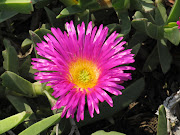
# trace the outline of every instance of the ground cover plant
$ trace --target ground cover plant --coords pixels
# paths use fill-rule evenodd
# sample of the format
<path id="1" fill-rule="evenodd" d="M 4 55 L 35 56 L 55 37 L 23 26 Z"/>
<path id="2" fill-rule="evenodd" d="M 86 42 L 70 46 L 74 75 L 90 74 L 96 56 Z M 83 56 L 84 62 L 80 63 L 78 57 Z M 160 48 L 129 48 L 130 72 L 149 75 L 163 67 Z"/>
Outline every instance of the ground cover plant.
<path id="1" fill-rule="evenodd" d="M 112 135 L 116 134 L 123 135 L 164 135 L 169 134 L 166 117 L 166 111 L 163 105 L 163 101 L 172 94 L 176 94 L 179 90 L 180 82 L 180 50 L 179 46 L 180 40 L 180 0 L 82 0 L 2 0 L 0 3 L 0 49 L 1 53 L 0 78 L 0 134 L 7 135 L 12 135 L 16 134 L 23 135 L 34 135 L 38 134 L 47 135 L 69 134 L 84 135 L 96 135 L 107 134 Z M 170 124 L 171 129 L 176 128 L 177 123 Z M 155 115 L 157 111 L 160 115 Z M 180 118 L 177 113 L 177 118 Z"/>

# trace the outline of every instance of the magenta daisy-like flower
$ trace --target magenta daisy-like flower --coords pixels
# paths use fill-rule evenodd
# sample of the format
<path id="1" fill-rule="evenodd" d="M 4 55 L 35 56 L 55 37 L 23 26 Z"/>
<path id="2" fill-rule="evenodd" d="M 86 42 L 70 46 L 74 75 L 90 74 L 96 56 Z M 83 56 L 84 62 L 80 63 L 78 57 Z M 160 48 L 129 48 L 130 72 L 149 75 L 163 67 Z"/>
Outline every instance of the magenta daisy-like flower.
<path id="1" fill-rule="evenodd" d="M 180 18 L 179 16 L 179 21 L 177 21 L 178 29 L 180 29 Z"/>
<path id="2" fill-rule="evenodd" d="M 62 116 L 63 118 L 66 113 L 66 118 L 73 117 L 77 109 L 77 113 L 76 117 L 77 121 L 83 120 L 84 118 L 85 103 L 87 102 L 87 104 L 90 116 L 93 117 L 94 109 L 98 115 L 100 113 L 98 105 L 100 101 L 101 102 L 106 101 L 113 108 L 113 101 L 109 94 L 110 93 L 116 95 L 122 95 L 121 90 L 125 88 L 120 84 L 126 81 L 131 79 L 131 73 L 125 73 L 124 70 L 136 70 L 132 66 L 123 65 L 135 62 L 133 58 L 134 54 L 131 54 L 131 49 L 125 50 L 123 46 L 127 42 L 122 41 L 123 37 L 117 38 L 118 33 L 114 32 L 107 38 L 108 28 L 102 25 L 98 28 L 92 26 L 92 21 L 88 25 L 87 30 L 85 30 L 85 24 L 83 23 L 78 25 L 76 30 L 72 21 L 66 24 L 67 33 L 65 30 L 64 34 L 59 28 L 51 28 L 51 30 L 54 35 L 48 34 L 44 38 L 47 42 L 38 43 L 36 49 L 38 54 L 47 59 L 35 58 L 31 59 L 35 62 L 32 62 L 33 68 L 44 72 L 39 72 L 35 74 L 35 79 L 40 81 L 42 83 L 48 82 L 47 85 L 52 87 L 54 91 L 52 94 L 54 97 L 58 99 L 54 107 L 52 107 L 52 110 L 61 108 L 63 105 L 64 107 L 61 117 Z"/>

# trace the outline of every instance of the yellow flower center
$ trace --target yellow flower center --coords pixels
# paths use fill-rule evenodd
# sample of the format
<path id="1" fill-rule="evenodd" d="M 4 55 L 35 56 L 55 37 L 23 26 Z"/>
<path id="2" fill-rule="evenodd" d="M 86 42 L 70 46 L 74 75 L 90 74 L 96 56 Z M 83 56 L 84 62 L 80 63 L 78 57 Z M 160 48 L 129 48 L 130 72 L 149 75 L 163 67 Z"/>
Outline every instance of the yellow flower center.
<path id="1" fill-rule="evenodd" d="M 70 63 L 69 68 L 69 74 L 70 72 L 69 80 L 76 85 L 75 87 L 82 89 L 80 90 L 86 89 L 84 90 L 88 91 L 87 88 L 94 88 L 92 87 L 96 86 L 100 73 L 100 71 L 97 67 L 95 63 L 93 63 L 93 62 L 86 59 L 78 59 L 77 61 Z"/>

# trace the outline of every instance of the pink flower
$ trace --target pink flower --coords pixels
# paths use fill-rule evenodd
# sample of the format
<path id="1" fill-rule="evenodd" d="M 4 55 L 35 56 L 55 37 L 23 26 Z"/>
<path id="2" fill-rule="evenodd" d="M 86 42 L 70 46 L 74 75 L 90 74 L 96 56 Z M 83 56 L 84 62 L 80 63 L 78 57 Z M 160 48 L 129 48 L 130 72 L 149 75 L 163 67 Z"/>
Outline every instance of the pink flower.
<path id="1" fill-rule="evenodd" d="M 98 28 L 92 26 L 92 22 L 89 23 L 86 32 L 84 21 L 80 26 L 80 23 L 77 27 L 77 32 L 74 26 L 73 21 L 69 22 L 71 23 L 66 23 L 67 32 L 62 33 L 62 31 L 58 28 L 51 28 L 51 30 L 54 35 L 48 34 L 44 38 L 47 42 L 38 43 L 36 49 L 38 54 L 47 59 L 35 58 L 31 59 L 35 62 L 32 62 L 33 68 L 43 72 L 36 73 L 35 79 L 40 81 L 41 83 L 50 82 L 46 85 L 52 87 L 54 91 L 52 94 L 54 97 L 58 99 L 54 107 L 52 107 L 52 110 L 61 108 L 63 105 L 64 107 L 62 114 L 62 118 L 66 113 L 66 118 L 70 117 L 74 118 L 74 114 L 77 110 L 76 118 L 78 122 L 84 119 L 84 113 L 86 100 L 87 98 L 87 104 L 90 116 L 93 117 L 94 109 L 98 115 L 100 113 L 98 105 L 100 101 L 101 102 L 106 101 L 113 108 L 113 99 L 107 94 L 110 93 L 116 95 L 120 95 L 122 94 L 121 90 L 125 88 L 120 84 L 127 80 L 131 80 L 131 73 L 125 73 L 124 70 L 136 70 L 132 66 L 123 65 L 135 62 L 133 58 L 134 54 L 131 54 L 131 49 L 125 50 L 123 46 L 127 42 L 122 41 L 123 37 L 117 38 L 118 33 L 114 32 L 106 39 L 108 32 L 108 28 L 102 25 Z"/>
<path id="2" fill-rule="evenodd" d="M 179 16 L 179 21 L 177 21 L 178 29 L 180 29 L 180 18 Z"/>

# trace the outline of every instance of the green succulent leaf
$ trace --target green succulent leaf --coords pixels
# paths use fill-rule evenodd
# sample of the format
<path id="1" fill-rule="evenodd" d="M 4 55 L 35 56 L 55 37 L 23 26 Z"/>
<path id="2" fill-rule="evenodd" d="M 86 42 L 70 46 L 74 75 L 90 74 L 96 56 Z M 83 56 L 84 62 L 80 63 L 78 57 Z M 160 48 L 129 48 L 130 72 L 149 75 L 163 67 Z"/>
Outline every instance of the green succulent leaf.
<path id="1" fill-rule="evenodd" d="M 153 10 L 155 9 L 153 8 L 155 8 L 153 4 L 154 2 L 151 0 L 130 0 L 131 6 L 130 4 L 131 8 L 131 9 L 135 9 L 140 11 L 143 12 L 149 12 Z"/>
<path id="2" fill-rule="evenodd" d="M 56 18 L 56 14 L 48 8 L 46 7 L 44 7 L 45 10 L 50 23 L 52 27 L 56 27 L 60 25 L 57 25 L 60 23 L 61 24 L 59 20 L 57 19 Z"/>
<path id="3" fill-rule="evenodd" d="M 19 62 L 17 55 L 17 53 L 14 47 L 12 46 L 11 45 L 10 41 L 7 39 L 5 39 L 3 40 L 4 44 L 6 50 L 2 52 L 3 57 L 4 59 L 3 63 L 3 67 L 5 70 L 13 72 L 18 74 Z"/>
<path id="4" fill-rule="evenodd" d="M 136 56 L 139 51 L 139 50 L 141 46 L 141 44 L 139 42 L 138 44 L 133 47 L 132 46 L 132 51 L 130 51 L 134 54 L 135 54 L 134 58 Z"/>
<path id="5" fill-rule="evenodd" d="M 155 10 L 155 23 L 158 25 L 164 25 L 166 23 L 167 19 L 166 9 L 162 3 L 158 3 L 157 6 L 157 8 Z"/>
<path id="6" fill-rule="evenodd" d="M 139 11 L 136 11 L 133 17 L 133 19 L 137 19 L 144 18 L 143 14 Z"/>
<path id="7" fill-rule="evenodd" d="M 142 32 L 136 31 L 137 32 L 133 35 L 128 44 L 128 48 L 131 48 L 137 45 L 138 44 L 140 44 L 147 39 L 147 34 Z"/>
<path id="8" fill-rule="evenodd" d="M 66 7 L 74 5 L 77 5 L 78 3 L 78 1 L 76 0 L 60 0 Z"/>
<path id="9" fill-rule="evenodd" d="M 180 14 L 180 7 L 179 9 L 180 5 L 180 0 L 175 0 L 175 2 L 172 8 L 168 17 L 167 23 L 171 22 L 175 22 L 179 20 Z"/>
<path id="10" fill-rule="evenodd" d="M 165 109 L 163 105 L 162 104 L 159 108 L 158 124 L 157 129 L 157 135 L 168 135 L 167 128 L 167 124 L 166 113 Z"/>
<path id="11" fill-rule="evenodd" d="M 165 28 L 172 28 L 178 25 L 177 24 L 176 22 L 172 22 L 168 23 L 168 24 L 163 27 Z"/>
<path id="12" fill-rule="evenodd" d="M 36 135 L 40 133 L 50 127 L 57 123 L 59 120 L 60 122 L 61 117 L 61 113 L 59 113 L 54 115 L 53 115 L 38 122 L 32 125 L 28 128 L 21 132 L 19 135 Z"/>
<path id="13" fill-rule="evenodd" d="M 33 111 L 30 106 L 28 102 L 24 97 L 21 97 L 10 95 L 5 96 L 8 98 L 8 99 L 18 112 L 26 111 L 27 112 L 31 114 L 31 116 L 26 118 L 25 120 L 26 122 L 25 121 L 25 126 L 28 127 L 33 124 L 33 121 L 36 121 L 36 116 L 35 116 Z"/>
<path id="14" fill-rule="evenodd" d="M 36 57 L 36 58 L 40 58 L 41 57 L 37 54 L 37 50 L 35 48 L 37 45 L 35 44 L 39 43 L 43 42 L 42 41 L 40 37 L 34 32 L 30 30 L 29 32 L 31 39 L 33 43 L 34 49 Z"/>
<path id="15" fill-rule="evenodd" d="M 82 9 L 91 9 L 89 10 L 99 9 L 100 7 L 99 2 L 98 4 L 97 0 L 87 0 L 89 1 L 85 0 L 79 0 L 79 4 Z"/>
<path id="16" fill-rule="evenodd" d="M 159 26 L 154 24 L 150 22 L 148 22 L 147 27 L 147 36 L 148 34 L 151 38 L 156 39 L 160 39 L 164 37 L 164 27 L 163 26 Z"/>
<path id="17" fill-rule="evenodd" d="M 30 82 L 21 77 L 14 73 L 9 71 L 4 72 L 1 76 L 2 80 L 2 84 L 9 89 L 9 90 L 14 91 L 28 97 L 35 97 L 39 94 L 42 94 L 41 89 L 37 88 L 34 82 L 34 84 L 33 84 Z"/>
<path id="18" fill-rule="evenodd" d="M 180 41 L 180 33 L 178 29 L 178 26 L 174 26 L 176 27 L 168 28 L 164 28 L 164 37 L 169 40 L 172 44 L 177 45 L 179 45 Z"/>
<path id="19" fill-rule="evenodd" d="M 31 0 L 1 0 L 0 3 L 0 10 L 3 11 L 15 11 L 19 13 L 30 14 L 33 10 L 33 6 Z"/>
<path id="20" fill-rule="evenodd" d="M 120 10 L 120 11 L 124 10 L 129 9 L 130 5 L 130 0 L 112 0 L 113 9 L 114 7 L 116 10 Z"/>
<path id="21" fill-rule="evenodd" d="M 39 28 L 41 29 L 38 29 L 34 31 L 37 35 L 36 35 L 38 39 L 39 36 L 41 40 L 44 40 L 44 36 L 48 34 L 51 34 L 52 36 L 52 32 L 50 30 L 43 28 Z M 34 41 L 37 43 L 41 43 L 41 41 L 40 40 L 36 40 L 39 42 Z"/>
<path id="22" fill-rule="evenodd" d="M 61 18 L 72 15 L 83 12 L 84 10 L 78 5 L 74 5 L 63 9 L 60 13 L 56 18 Z"/>
<path id="23" fill-rule="evenodd" d="M 158 50 L 156 45 L 146 60 L 144 65 L 143 68 L 143 72 L 151 72 L 156 68 L 159 63 Z"/>
<path id="24" fill-rule="evenodd" d="M 21 48 L 23 52 L 27 52 L 31 47 L 32 43 L 33 44 L 31 40 L 27 38 L 22 42 L 21 47 Z"/>
<path id="25" fill-rule="evenodd" d="M 24 111 L 22 112 L 17 114 L 9 117 L 2 120 L 0 120 L 0 134 L 1 134 L 15 127 L 21 123 L 28 117 L 32 114 L 29 113 Z"/>
<path id="26" fill-rule="evenodd" d="M 22 65 L 20 66 L 19 71 L 20 76 L 26 78 L 28 77 L 31 64 L 31 57 L 29 54 L 25 59 Z"/>
<path id="27" fill-rule="evenodd" d="M 141 18 L 139 19 L 135 19 L 131 21 L 133 22 L 131 22 L 133 27 L 140 32 L 147 33 L 146 31 L 148 30 L 146 30 L 147 28 L 146 29 L 148 20 L 145 18 Z"/>
<path id="28" fill-rule="evenodd" d="M 157 43 L 159 55 L 159 58 L 162 70 L 164 74 L 170 69 L 172 60 L 172 57 L 170 53 L 165 40 L 163 39 L 159 40 L 158 39 Z"/>
<path id="29" fill-rule="evenodd" d="M 18 14 L 16 11 L 0 11 L 0 23 L 7 20 L 8 19 Z"/>
<path id="30" fill-rule="evenodd" d="M 94 133 L 90 135 L 125 135 L 125 134 L 118 132 L 114 131 L 106 132 L 104 130 L 101 130 L 97 131 Z"/>

